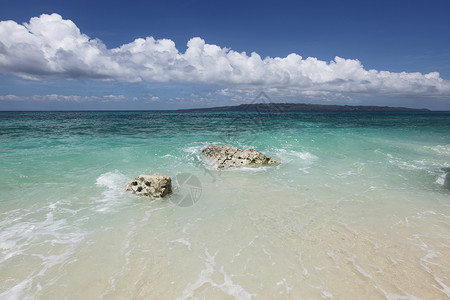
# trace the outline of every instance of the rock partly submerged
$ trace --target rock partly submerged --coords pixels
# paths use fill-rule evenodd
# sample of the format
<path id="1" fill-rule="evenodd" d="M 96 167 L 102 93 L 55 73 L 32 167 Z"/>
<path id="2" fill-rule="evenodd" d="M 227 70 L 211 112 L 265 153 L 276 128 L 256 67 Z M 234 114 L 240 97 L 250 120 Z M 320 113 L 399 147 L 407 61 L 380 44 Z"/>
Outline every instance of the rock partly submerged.
<path id="1" fill-rule="evenodd" d="M 202 150 L 203 155 L 215 162 L 218 169 L 232 168 L 245 167 L 253 167 L 277 164 L 278 162 L 266 156 L 260 152 L 252 148 L 247 150 L 242 150 L 237 148 L 230 145 L 218 146 L 220 145 L 213 145 L 207 147 Z"/>
<path id="2" fill-rule="evenodd" d="M 141 196 L 147 196 L 153 198 L 161 198 L 171 193 L 172 193 L 172 183 L 171 178 L 159 173 L 155 173 L 151 175 L 140 175 L 133 180 L 129 181 L 125 186 L 126 191 L 131 191 L 131 192 Z"/>
<path id="3" fill-rule="evenodd" d="M 444 175 L 444 179 L 443 186 L 450 189 L 450 168 L 442 168 L 441 170 L 445 173 Z"/>

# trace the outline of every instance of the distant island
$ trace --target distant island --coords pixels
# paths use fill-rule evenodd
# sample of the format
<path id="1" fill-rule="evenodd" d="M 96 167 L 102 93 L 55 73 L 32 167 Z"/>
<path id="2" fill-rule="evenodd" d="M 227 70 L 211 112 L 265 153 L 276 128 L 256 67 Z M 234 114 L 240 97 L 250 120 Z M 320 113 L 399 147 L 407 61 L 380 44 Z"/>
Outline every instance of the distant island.
<path id="1" fill-rule="evenodd" d="M 361 106 L 339 105 L 322 105 L 316 104 L 294 103 L 253 103 L 251 104 L 243 104 L 235 106 L 228 106 L 205 108 L 183 109 L 179 109 L 176 111 L 214 111 L 218 112 L 237 111 L 273 112 L 294 112 L 313 111 L 358 112 L 358 111 L 365 112 L 378 112 L 389 111 L 393 112 L 406 111 L 431 111 L 424 108 L 420 109 L 400 107 L 376 106 Z"/>

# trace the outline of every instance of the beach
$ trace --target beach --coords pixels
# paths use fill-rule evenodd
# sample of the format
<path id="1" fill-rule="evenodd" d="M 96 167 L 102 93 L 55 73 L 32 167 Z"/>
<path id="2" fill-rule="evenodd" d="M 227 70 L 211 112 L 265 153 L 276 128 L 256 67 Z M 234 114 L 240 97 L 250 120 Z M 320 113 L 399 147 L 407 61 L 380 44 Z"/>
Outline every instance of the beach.
<path id="1" fill-rule="evenodd" d="M 305 113 L 211 112 L 144 112 L 0 112 L 0 299 L 11 299 L 329 299 L 447 299 L 450 295 L 450 189 L 444 186 L 445 172 L 441 169 L 450 167 L 450 112 L 309 112 Z M 212 144 L 223 145 L 229 144 L 243 149 L 254 148 L 281 163 L 271 166 L 218 170 L 202 155 L 202 149 Z M 174 182 L 174 194 L 154 200 L 123 191 L 126 182 L 141 174 L 151 174 L 157 172 L 170 176 Z M 192 186 L 176 181 L 183 177 L 196 178 Z M 191 201 L 182 206 L 175 199 L 181 195 Z"/>

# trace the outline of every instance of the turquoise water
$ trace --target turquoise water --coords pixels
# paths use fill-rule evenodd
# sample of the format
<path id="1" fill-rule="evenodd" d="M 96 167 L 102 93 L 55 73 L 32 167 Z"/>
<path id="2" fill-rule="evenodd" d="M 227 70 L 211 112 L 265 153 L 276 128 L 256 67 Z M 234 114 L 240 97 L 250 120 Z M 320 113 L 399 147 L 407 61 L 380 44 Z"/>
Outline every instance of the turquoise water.
<path id="1" fill-rule="evenodd" d="M 450 297 L 450 190 L 444 186 L 444 167 L 450 167 L 450 112 L 380 113 L 274 113 L 76 112 L 0 112 L 0 299 L 78 299 L 119 298 L 158 299 L 225 298 L 250 299 L 346 298 L 397 299 L 407 298 L 444 299 Z M 281 162 L 278 166 L 218 171 L 201 156 L 201 149 L 210 144 L 230 144 L 243 148 L 252 147 Z M 151 200 L 125 193 L 122 188 L 126 181 L 139 175 L 159 172 L 174 178 L 175 194 L 167 199 Z M 191 192 L 175 180 L 180 173 L 194 176 L 201 184 L 193 205 L 181 208 L 173 203 L 173 197 Z"/>

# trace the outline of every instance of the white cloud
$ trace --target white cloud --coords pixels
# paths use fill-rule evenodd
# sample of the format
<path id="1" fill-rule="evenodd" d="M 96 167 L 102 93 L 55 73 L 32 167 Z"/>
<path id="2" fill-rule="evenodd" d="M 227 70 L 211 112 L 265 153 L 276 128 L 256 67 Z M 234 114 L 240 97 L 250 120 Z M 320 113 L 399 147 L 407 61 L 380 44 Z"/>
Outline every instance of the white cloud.
<path id="1" fill-rule="evenodd" d="M 110 50 L 99 39 L 91 39 L 80 31 L 72 21 L 63 19 L 58 14 L 44 15 L 32 18 L 29 23 L 19 24 L 13 21 L 0 21 L 0 74 L 13 74 L 26 78 L 39 80 L 53 76 L 71 79 L 83 78 L 105 80 L 117 80 L 127 82 L 186 82 L 217 85 L 243 89 L 270 89 L 280 91 L 285 90 L 298 95 L 355 93 L 365 95 L 443 97 L 450 97 L 450 81 L 442 79 L 437 71 L 428 74 L 366 70 L 359 60 L 336 57 L 333 61 L 327 62 L 310 57 L 305 59 L 297 54 L 291 54 L 286 57 L 262 58 L 256 53 L 249 54 L 205 43 L 203 39 L 195 37 L 188 41 L 186 53 L 179 53 L 174 42 L 168 39 L 156 40 L 152 37 L 142 38 Z M 228 91 L 222 90 L 223 96 Z"/>
<path id="2" fill-rule="evenodd" d="M 20 101 L 21 99 L 20 97 L 16 95 L 9 94 L 7 95 L 0 95 L 0 101 Z"/>
<path id="3" fill-rule="evenodd" d="M 10 95 L 0 95 L 0 101 L 37 101 L 48 102 L 46 101 L 55 102 L 88 102 L 92 101 L 101 102 L 110 102 L 129 101 L 148 100 L 146 99 L 139 99 L 135 97 L 127 97 L 123 95 L 116 95 L 94 96 L 66 95 L 56 94 L 37 95 L 25 96 L 20 96 L 14 95 L 8 94 Z M 150 98 L 154 101 L 156 99 Z"/>

